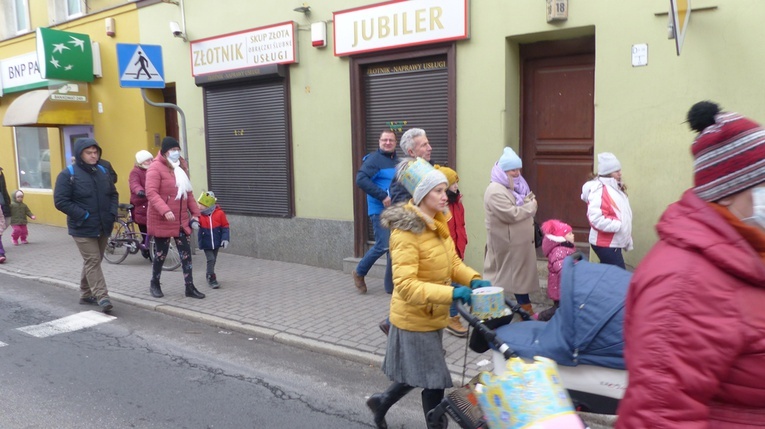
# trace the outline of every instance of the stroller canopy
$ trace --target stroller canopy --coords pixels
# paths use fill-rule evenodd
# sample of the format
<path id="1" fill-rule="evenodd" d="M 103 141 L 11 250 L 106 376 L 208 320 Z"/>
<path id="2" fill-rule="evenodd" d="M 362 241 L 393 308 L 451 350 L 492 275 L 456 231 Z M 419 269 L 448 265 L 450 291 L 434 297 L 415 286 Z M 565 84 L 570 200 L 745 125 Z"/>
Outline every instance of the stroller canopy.
<path id="1" fill-rule="evenodd" d="M 555 360 L 559 365 L 574 366 L 580 364 L 587 364 L 619 369 L 625 369 L 623 354 L 624 345 L 623 334 L 624 308 L 627 289 L 632 273 L 612 265 L 592 263 L 582 260 L 579 253 L 566 258 L 562 271 L 560 307 L 549 322 L 530 321 L 507 324 L 496 329 L 497 338 L 523 357 L 543 356 Z"/>

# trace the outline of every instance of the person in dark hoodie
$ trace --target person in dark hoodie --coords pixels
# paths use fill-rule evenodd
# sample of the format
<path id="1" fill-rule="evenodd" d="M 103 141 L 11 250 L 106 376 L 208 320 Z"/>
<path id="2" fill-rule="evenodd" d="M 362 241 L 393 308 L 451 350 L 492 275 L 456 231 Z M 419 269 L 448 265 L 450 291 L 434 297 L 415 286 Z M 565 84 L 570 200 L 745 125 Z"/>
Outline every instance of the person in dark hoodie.
<path id="1" fill-rule="evenodd" d="M 695 104 L 688 113 L 688 124 L 698 133 L 691 147 L 694 160 L 694 187 L 685 191 L 679 200 L 668 207 L 656 226 L 658 241 L 638 266 L 629 285 L 624 325 L 625 357 L 629 380 L 624 398 L 620 401 L 615 429 L 650 428 L 715 429 L 765 428 L 765 317 L 762 310 L 765 305 L 765 128 L 740 114 L 721 111 L 716 103 L 704 101 Z"/>
<path id="2" fill-rule="evenodd" d="M 106 283 L 101 267 L 101 263 L 108 239 L 112 231 L 118 210 L 118 193 L 108 169 L 99 164 L 101 149 L 97 141 L 90 137 L 76 140 L 74 147 L 76 162 L 60 172 L 56 180 L 54 191 L 54 204 L 57 209 L 67 215 L 68 232 L 73 238 L 83 259 L 83 268 L 80 281 L 80 304 L 98 305 L 107 314 L 113 307 L 109 297 Z"/>

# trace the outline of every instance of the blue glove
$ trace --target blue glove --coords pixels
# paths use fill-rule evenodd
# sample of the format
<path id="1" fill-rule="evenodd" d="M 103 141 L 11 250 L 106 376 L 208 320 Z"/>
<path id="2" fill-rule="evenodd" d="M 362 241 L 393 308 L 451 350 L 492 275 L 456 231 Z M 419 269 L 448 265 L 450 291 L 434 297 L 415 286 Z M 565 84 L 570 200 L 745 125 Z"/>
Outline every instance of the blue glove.
<path id="1" fill-rule="evenodd" d="M 491 282 L 487 280 L 477 279 L 471 280 L 469 288 L 474 289 L 491 286 Z"/>
<path id="2" fill-rule="evenodd" d="M 460 286 L 455 288 L 454 287 L 453 296 L 453 300 L 459 299 L 466 303 L 466 304 L 470 304 L 471 302 L 472 291 L 469 287 Z"/>

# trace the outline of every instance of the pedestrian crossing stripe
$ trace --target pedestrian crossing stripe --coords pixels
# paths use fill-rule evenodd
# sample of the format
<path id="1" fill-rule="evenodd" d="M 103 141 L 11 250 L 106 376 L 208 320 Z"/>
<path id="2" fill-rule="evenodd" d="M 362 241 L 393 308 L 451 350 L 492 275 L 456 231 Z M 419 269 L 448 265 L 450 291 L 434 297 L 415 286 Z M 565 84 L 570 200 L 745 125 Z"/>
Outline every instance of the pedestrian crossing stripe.
<path id="1" fill-rule="evenodd" d="M 144 49 L 140 45 L 136 45 L 136 49 L 129 61 L 128 64 L 120 78 L 121 81 L 154 82 L 164 82 L 163 77 L 149 58 Z"/>
<path id="2" fill-rule="evenodd" d="M 75 331 L 94 326 L 114 320 L 116 317 L 107 315 L 103 313 L 94 311 L 83 312 L 41 324 L 17 328 L 17 330 L 38 338 L 43 338 L 59 334 Z"/>

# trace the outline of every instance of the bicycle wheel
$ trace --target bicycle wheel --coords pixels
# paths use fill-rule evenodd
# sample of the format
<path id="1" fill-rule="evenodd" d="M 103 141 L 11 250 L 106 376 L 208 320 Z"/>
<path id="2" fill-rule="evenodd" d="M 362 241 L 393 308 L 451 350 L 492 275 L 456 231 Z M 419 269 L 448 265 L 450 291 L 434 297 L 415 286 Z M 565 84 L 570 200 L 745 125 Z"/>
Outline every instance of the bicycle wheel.
<path id="1" fill-rule="evenodd" d="M 126 223 L 122 221 L 115 222 L 113 231 L 108 240 L 104 253 L 104 258 L 108 262 L 114 264 L 119 264 L 124 261 L 130 252 L 132 241 L 132 234 Z"/>
<path id="2" fill-rule="evenodd" d="M 162 269 L 170 271 L 174 270 L 181 266 L 181 259 L 178 251 L 175 244 L 175 239 L 170 239 L 169 244 L 168 253 L 163 264 Z M 156 249 L 154 236 L 150 238 L 150 255 L 152 262 L 156 256 Z"/>

